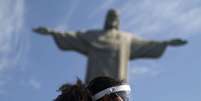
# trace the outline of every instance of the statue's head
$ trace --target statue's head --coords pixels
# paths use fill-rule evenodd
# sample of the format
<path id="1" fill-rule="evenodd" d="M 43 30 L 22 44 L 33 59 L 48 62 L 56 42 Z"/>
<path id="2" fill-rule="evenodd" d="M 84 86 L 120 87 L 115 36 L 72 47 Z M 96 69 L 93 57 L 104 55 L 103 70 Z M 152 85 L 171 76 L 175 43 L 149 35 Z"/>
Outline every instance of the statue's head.
<path id="1" fill-rule="evenodd" d="M 118 31 L 119 27 L 119 18 L 117 13 L 118 12 L 113 9 L 110 9 L 107 14 L 106 17 L 106 19 L 104 27 L 105 30 L 113 29 L 117 29 Z"/>

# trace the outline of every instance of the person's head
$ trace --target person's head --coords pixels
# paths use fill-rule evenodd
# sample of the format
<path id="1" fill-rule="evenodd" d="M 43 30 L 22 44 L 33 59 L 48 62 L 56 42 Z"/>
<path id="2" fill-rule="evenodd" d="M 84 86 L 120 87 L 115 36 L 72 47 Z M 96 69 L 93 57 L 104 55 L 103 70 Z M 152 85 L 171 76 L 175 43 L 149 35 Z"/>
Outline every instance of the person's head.
<path id="1" fill-rule="evenodd" d="M 88 90 L 85 85 L 85 84 L 82 83 L 81 80 L 77 80 L 77 83 L 75 84 L 65 84 L 60 87 L 58 91 L 62 92 L 61 93 L 61 94 L 57 96 L 57 98 L 53 101 L 92 101 L 92 99 L 90 94 Z"/>
<path id="2" fill-rule="evenodd" d="M 88 88 L 91 93 L 93 101 L 128 101 L 128 93 L 130 92 L 130 88 L 129 85 L 126 84 L 120 81 L 107 77 L 98 77 L 94 79 L 90 82 L 89 83 L 87 88 Z"/>
<path id="3" fill-rule="evenodd" d="M 106 17 L 104 28 L 104 30 L 117 29 L 118 31 L 119 27 L 119 22 L 120 24 L 119 19 L 119 18 L 117 13 L 118 12 L 113 9 L 110 9 L 107 14 Z"/>

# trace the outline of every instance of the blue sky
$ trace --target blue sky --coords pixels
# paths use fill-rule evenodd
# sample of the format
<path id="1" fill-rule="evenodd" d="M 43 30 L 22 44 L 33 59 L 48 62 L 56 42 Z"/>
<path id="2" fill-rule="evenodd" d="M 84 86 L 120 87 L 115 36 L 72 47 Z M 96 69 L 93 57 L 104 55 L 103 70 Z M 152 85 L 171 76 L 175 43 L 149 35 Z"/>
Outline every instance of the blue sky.
<path id="1" fill-rule="evenodd" d="M 56 46 L 52 38 L 38 35 L 31 31 L 32 28 L 40 26 L 47 26 L 47 27 L 62 31 L 71 31 L 84 30 L 98 28 L 102 28 L 103 26 L 105 15 L 108 9 L 113 8 L 117 9 L 120 14 L 121 26 L 121 30 L 131 32 L 146 39 L 161 40 L 167 40 L 173 38 L 182 38 L 189 41 L 188 45 L 176 48 L 172 47 L 168 48 L 162 58 L 154 60 L 143 59 L 129 62 L 129 81 L 132 87 L 131 100 L 140 101 L 201 101 L 201 53 L 200 55 L 201 49 L 200 45 L 201 39 L 201 0 L 0 0 L 0 101 L 49 101 L 55 98 L 58 94 L 56 91 L 59 86 L 66 82 L 75 82 L 76 77 L 80 77 L 83 81 L 86 67 L 86 58 L 78 53 L 67 51 L 69 52 L 60 51 Z"/>

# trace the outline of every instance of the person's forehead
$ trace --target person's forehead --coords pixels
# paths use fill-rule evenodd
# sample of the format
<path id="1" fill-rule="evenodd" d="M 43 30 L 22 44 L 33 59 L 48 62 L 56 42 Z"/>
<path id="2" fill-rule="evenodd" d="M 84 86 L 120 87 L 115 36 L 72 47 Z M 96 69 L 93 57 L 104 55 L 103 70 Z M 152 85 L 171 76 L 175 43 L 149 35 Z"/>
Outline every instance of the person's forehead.
<path id="1" fill-rule="evenodd" d="M 109 100 L 105 100 L 108 101 L 123 101 L 123 98 L 120 96 L 112 97 L 108 96 Z"/>

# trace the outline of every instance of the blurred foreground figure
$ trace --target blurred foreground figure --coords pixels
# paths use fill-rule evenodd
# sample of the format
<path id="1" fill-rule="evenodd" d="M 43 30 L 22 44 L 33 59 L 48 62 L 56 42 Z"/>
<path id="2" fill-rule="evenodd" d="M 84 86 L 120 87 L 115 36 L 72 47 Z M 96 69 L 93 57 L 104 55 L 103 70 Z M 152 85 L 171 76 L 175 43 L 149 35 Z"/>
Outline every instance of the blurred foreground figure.
<path id="1" fill-rule="evenodd" d="M 86 87 L 85 84 L 83 84 L 79 79 L 76 84 L 72 85 L 74 84 L 65 84 L 60 87 L 58 91 L 62 92 L 61 93 L 54 101 L 92 101 L 92 100 L 91 96 L 89 92 L 85 87 Z"/>
<path id="2" fill-rule="evenodd" d="M 88 87 L 87 87 L 91 93 L 92 97 L 92 100 L 95 101 L 128 101 L 129 99 L 129 94 L 131 90 L 130 86 L 124 82 L 120 81 L 118 81 L 114 79 L 107 77 L 98 77 L 96 78 L 90 82 L 89 83 Z"/>
<path id="3" fill-rule="evenodd" d="M 59 32 L 43 27 L 41 27 L 33 29 L 33 31 L 41 34 L 42 35 L 48 35 L 53 36 L 54 39 L 58 47 L 62 50 L 69 51 L 67 50 L 72 50 L 78 52 L 82 54 L 88 58 L 88 63 L 86 77 L 86 83 L 95 78 L 101 76 L 107 76 L 113 78 L 117 80 L 122 80 L 127 81 L 127 67 L 129 60 L 132 60 L 142 58 L 159 58 L 164 52 L 167 46 L 181 46 L 187 43 L 187 41 L 180 39 L 173 39 L 165 41 L 144 40 L 136 36 L 133 36 L 133 34 L 127 32 L 123 32 L 119 30 L 119 18 L 117 12 L 112 9 L 108 11 L 104 27 L 105 28 L 101 29 L 89 30 L 85 32 Z"/>

